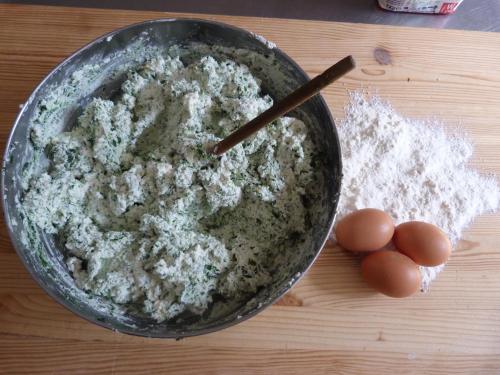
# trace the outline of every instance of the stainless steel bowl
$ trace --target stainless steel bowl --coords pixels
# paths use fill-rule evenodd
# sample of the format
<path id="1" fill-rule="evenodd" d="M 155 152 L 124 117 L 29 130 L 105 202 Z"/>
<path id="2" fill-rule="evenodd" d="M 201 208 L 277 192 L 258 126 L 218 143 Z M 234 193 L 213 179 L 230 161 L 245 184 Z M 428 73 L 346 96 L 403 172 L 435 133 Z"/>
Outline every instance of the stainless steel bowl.
<path id="1" fill-rule="evenodd" d="M 228 327 L 248 319 L 267 307 L 289 290 L 312 264 L 320 252 L 332 227 L 339 197 L 341 176 L 341 154 L 336 129 L 328 108 L 322 97 L 318 95 L 303 105 L 293 115 L 303 119 L 310 129 L 319 152 L 318 167 L 321 171 L 322 180 L 317 183 L 321 185 L 322 195 L 321 202 L 314 202 L 317 211 L 314 216 L 311 235 L 313 240 L 311 245 L 303 248 L 291 260 L 292 268 L 289 274 L 278 279 L 249 299 L 246 303 L 235 306 L 230 312 L 209 318 L 195 319 L 183 319 L 160 323 L 128 313 L 107 300 L 87 294 L 76 287 L 65 265 L 60 245 L 55 238 L 47 235 L 32 226 L 16 205 L 22 195 L 21 178 L 25 164 L 33 151 L 29 136 L 30 123 L 40 101 L 79 68 L 86 64 L 101 62 L 109 72 L 119 64 L 128 62 L 127 48 L 141 38 L 146 45 L 160 47 L 197 42 L 254 51 L 264 58 L 256 65 L 253 74 L 262 79 L 263 90 L 277 100 L 308 80 L 306 73 L 290 58 L 281 51 L 254 34 L 238 28 L 220 23 L 193 19 L 161 19 L 132 25 L 100 37 L 76 52 L 53 70 L 33 92 L 20 112 L 11 132 L 4 157 L 1 182 L 4 213 L 10 237 L 19 256 L 28 270 L 43 289 L 57 301 L 78 315 L 101 326 L 130 334 L 154 337 L 178 338 L 209 333 Z M 68 107 L 66 115 L 66 127 L 71 127 L 81 107 L 93 96 L 111 96 L 124 78 L 116 75 L 89 92 L 79 93 L 73 105 Z M 243 54 L 234 59 L 246 62 Z"/>

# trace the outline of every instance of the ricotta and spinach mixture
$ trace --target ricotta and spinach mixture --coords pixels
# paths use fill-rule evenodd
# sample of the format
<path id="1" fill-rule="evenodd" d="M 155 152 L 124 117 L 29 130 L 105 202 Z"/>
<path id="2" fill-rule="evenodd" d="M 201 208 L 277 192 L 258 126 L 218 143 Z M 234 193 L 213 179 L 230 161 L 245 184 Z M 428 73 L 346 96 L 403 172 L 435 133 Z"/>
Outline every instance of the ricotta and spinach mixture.
<path id="1" fill-rule="evenodd" d="M 287 258 L 283 255 L 305 239 L 310 226 L 308 203 L 313 199 L 314 157 L 313 144 L 302 121 L 287 117 L 281 118 L 220 157 L 216 157 L 207 152 L 208 148 L 272 105 L 272 98 L 261 93 L 260 84 L 245 65 L 204 55 L 188 65 L 175 57 L 158 56 L 129 71 L 119 93 L 111 100 L 95 98 L 87 104 L 72 130 L 44 137 L 43 126 L 32 128 L 33 141 L 42 147 L 50 163 L 44 172 L 32 177 L 22 200 L 23 208 L 33 222 L 45 232 L 56 236 L 64 245 L 66 263 L 79 288 L 122 305 L 131 306 L 160 322 L 183 313 L 203 314 L 216 294 L 218 299 L 243 300 L 268 284 Z M 51 111 L 51 107 L 42 107 L 40 111 Z"/>

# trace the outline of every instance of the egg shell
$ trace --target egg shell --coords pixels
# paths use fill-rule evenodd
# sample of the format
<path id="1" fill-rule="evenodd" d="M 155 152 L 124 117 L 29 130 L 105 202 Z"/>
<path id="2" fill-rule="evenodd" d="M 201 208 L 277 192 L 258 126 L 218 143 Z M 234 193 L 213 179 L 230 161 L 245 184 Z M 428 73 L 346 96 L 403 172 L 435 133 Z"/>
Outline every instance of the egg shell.
<path id="1" fill-rule="evenodd" d="M 417 221 L 413 221 L 404 223 L 396 227 L 393 240 L 395 247 L 402 253 L 408 256 L 419 265 L 431 267 L 445 263 L 448 259 L 452 250 L 451 242 L 443 231 L 436 226 L 428 223 Z"/>
<path id="2" fill-rule="evenodd" d="M 350 213 L 338 222 L 335 229 L 336 238 L 339 245 L 345 249 L 357 252 L 362 252 L 378 250 L 386 245 L 392 238 L 394 231 L 394 224 L 392 218 L 385 212 L 377 209 L 367 208 Z"/>
<path id="3" fill-rule="evenodd" d="M 367 255 L 362 261 L 361 269 L 362 276 L 369 286 L 381 293 L 391 297 L 400 298 L 407 297 L 415 293 L 420 289 L 421 279 L 421 275 L 417 264 L 406 256 L 398 252 L 389 250 L 383 250 Z"/>

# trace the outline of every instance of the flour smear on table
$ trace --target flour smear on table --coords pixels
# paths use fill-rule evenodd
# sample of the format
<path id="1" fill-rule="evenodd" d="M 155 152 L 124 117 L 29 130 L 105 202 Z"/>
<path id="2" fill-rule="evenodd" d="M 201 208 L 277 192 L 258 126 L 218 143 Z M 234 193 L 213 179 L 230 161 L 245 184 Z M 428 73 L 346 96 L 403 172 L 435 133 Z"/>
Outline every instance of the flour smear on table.
<path id="1" fill-rule="evenodd" d="M 495 177 L 479 173 L 468 165 L 473 153 L 473 145 L 461 134 L 448 134 L 437 121 L 419 121 L 406 118 L 398 113 L 387 103 L 376 97 L 371 97 L 361 92 L 353 92 L 350 97 L 350 103 L 346 110 L 345 118 L 339 122 L 339 134 L 343 158 L 343 185 L 338 215 L 339 219 L 354 210 L 369 207 L 382 209 L 389 213 L 397 223 L 413 220 L 421 220 L 437 225 L 445 231 L 455 246 L 464 231 L 478 215 L 498 210 L 500 201 L 500 193 L 498 183 Z M 421 267 L 422 277 L 422 289 L 427 290 L 431 282 L 445 266 Z"/>

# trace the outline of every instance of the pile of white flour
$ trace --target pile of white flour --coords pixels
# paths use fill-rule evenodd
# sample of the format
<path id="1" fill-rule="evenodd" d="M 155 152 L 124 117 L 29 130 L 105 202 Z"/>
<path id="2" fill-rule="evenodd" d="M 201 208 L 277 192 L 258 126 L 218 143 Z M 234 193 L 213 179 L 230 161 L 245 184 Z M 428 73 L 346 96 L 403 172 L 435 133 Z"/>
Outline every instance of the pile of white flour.
<path id="1" fill-rule="evenodd" d="M 447 134 L 438 123 L 417 121 L 405 118 L 394 111 L 391 106 L 376 97 L 368 98 L 362 93 L 352 93 L 350 103 L 346 111 L 345 119 L 340 121 L 339 132 L 343 158 L 343 170 L 344 174 L 341 199 L 339 207 L 339 219 L 353 210 L 369 207 L 382 209 L 390 214 L 397 224 L 411 220 L 420 220 L 432 223 L 443 229 L 449 236 L 454 246 L 460 238 L 462 232 L 478 215 L 496 210 L 500 202 L 500 191 L 496 179 L 492 176 L 481 175 L 467 165 L 474 151 L 471 143 L 461 136 Z M 422 289 L 426 290 L 431 282 L 444 266 L 436 267 L 421 267 L 422 277 Z"/>

